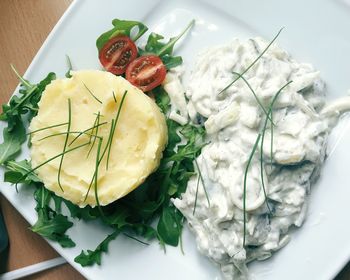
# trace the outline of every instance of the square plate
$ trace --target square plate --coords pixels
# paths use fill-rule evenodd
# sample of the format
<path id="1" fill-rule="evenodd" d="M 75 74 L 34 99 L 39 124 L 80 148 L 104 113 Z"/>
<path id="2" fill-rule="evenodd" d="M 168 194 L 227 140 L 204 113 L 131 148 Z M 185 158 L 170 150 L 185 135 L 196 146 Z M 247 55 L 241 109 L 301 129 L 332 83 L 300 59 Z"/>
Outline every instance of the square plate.
<path id="1" fill-rule="evenodd" d="M 176 53 L 183 56 L 186 68 L 184 83 L 192 66 L 197 52 L 206 47 L 226 42 L 235 37 L 243 37 L 260 36 L 270 40 L 281 27 L 286 27 L 277 42 L 299 61 L 312 63 L 319 70 L 328 87 L 330 100 L 345 94 L 350 85 L 349 78 L 350 50 L 350 8 L 348 0 L 311 0 L 307 1 L 297 0 L 290 2 L 275 0 L 223 0 L 214 2 L 207 0 L 183 0 L 173 1 L 150 0 L 146 1 L 130 0 L 120 5 L 120 1 L 90 1 L 76 0 L 63 16 L 49 36 L 26 72 L 25 77 L 34 82 L 41 80 L 50 71 L 55 71 L 62 78 L 67 70 L 65 55 L 69 55 L 75 69 L 100 69 L 95 43 L 97 37 L 103 32 L 109 29 L 113 18 L 141 20 L 152 30 L 168 37 L 175 35 L 186 26 L 191 19 L 196 18 L 196 26 L 181 44 L 176 46 Z M 350 189 L 347 185 L 347 168 L 350 164 L 350 149 L 347 145 L 350 141 L 350 127 L 347 121 L 342 121 L 330 138 L 330 155 L 326 162 L 320 179 L 312 191 L 308 217 L 303 227 L 292 234 L 292 241 L 268 261 L 250 264 L 250 270 L 256 279 L 331 279 L 348 260 L 350 255 L 350 226 L 346 225 L 350 211 Z M 98 222 L 88 222 L 74 221 L 75 225 L 68 233 L 77 244 L 76 248 L 62 249 L 57 243 L 48 242 L 79 271 L 88 279 L 108 279 L 112 277 L 119 279 L 221 279 L 219 268 L 197 252 L 194 236 L 185 228 L 183 239 L 185 254 L 183 255 L 178 248 L 167 247 L 166 255 L 155 241 L 149 246 L 143 246 L 136 242 L 120 236 L 110 246 L 108 255 L 103 256 L 103 265 L 84 268 L 74 262 L 74 258 L 84 249 L 94 248 L 110 231 Z M 21 186 L 20 193 L 16 193 L 14 187 L 2 182 L 1 192 L 32 225 L 36 220 L 36 213 L 34 209 L 33 189 Z M 24 147 L 21 157 L 28 157 L 28 149 Z M 1 179 L 3 182 L 3 169 L 1 169 Z"/>

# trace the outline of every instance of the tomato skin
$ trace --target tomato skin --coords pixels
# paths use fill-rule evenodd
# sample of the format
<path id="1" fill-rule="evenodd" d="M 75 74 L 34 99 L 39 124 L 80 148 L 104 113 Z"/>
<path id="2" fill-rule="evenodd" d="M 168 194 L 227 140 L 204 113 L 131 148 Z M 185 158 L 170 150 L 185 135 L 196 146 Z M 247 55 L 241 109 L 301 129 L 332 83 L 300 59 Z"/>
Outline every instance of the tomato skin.
<path id="1" fill-rule="evenodd" d="M 131 62 L 127 67 L 126 72 L 126 79 L 132 84 L 140 89 L 145 92 L 149 91 L 153 89 L 159 85 L 164 81 L 166 74 L 166 68 L 162 61 L 158 56 L 154 55 L 145 55 L 139 57 Z"/>
<path id="2" fill-rule="evenodd" d="M 119 75 L 123 74 L 126 70 L 127 66 L 136 58 L 138 53 L 137 48 L 134 42 L 127 36 L 123 35 L 119 35 L 111 38 L 99 51 L 99 59 L 104 68 L 108 71 L 114 74 Z"/>

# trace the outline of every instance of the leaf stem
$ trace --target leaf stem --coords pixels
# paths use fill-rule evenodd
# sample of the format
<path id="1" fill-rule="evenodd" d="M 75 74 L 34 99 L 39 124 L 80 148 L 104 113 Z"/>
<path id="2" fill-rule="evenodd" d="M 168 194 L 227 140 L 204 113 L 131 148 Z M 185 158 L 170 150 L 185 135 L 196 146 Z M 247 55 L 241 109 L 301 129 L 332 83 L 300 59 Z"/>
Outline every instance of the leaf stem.
<path id="1" fill-rule="evenodd" d="M 183 31 L 177 36 L 173 38 L 156 53 L 157 56 L 161 56 L 168 50 L 166 49 L 172 48 L 179 39 L 195 24 L 195 20 L 193 19 Z"/>
<path id="2" fill-rule="evenodd" d="M 13 64 L 10 64 L 11 67 L 14 72 L 23 85 L 28 89 L 32 89 L 37 87 L 36 86 L 31 84 L 27 81 L 18 73 Z"/>

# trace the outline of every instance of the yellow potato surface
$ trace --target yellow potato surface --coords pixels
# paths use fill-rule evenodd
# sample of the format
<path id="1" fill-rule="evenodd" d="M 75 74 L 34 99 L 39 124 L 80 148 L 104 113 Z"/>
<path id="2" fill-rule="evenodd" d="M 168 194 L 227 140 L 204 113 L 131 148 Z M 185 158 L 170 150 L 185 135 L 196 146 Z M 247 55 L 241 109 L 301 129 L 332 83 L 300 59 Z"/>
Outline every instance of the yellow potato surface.
<path id="1" fill-rule="evenodd" d="M 71 78 L 59 79 L 54 81 L 46 87 L 39 105 L 38 115 L 33 119 L 30 125 L 31 137 L 31 156 L 33 168 L 57 156 L 56 159 L 50 161 L 36 170 L 38 176 L 49 190 L 81 207 L 87 205 L 96 206 L 95 188 L 96 188 L 100 205 L 107 205 L 124 196 L 139 186 L 158 166 L 165 146 L 167 142 L 167 130 L 164 116 L 154 101 L 122 77 L 117 77 L 108 72 L 94 70 L 74 71 Z M 69 101 L 71 105 L 71 114 L 70 129 L 65 150 L 68 151 L 63 157 L 61 168 L 59 168 L 62 156 L 58 156 L 63 152 L 67 134 L 69 118 Z M 116 118 L 122 98 L 127 91 L 114 132 L 111 133 L 112 120 Z M 96 169 L 99 141 L 101 143 L 99 164 Z M 96 138 L 96 129 L 91 129 L 97 122 L 97 114 L 99 124 Z M 97 169 L 97 184 L 92 180 Z M 112 138 L 111 145 L 107 145 L 111 134 Z M 108 149 L 110 153 L 107 167 Z M 72 143 L 76 136 L 79 137 Z"/>

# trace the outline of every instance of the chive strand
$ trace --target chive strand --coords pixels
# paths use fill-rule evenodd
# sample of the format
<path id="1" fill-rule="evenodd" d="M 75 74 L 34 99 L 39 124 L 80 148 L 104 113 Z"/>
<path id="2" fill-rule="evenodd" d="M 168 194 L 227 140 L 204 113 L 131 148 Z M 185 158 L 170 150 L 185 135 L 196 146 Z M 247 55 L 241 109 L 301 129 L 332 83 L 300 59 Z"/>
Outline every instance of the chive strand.
<path id="1" fill-rule="evenodd" d="M 274 135 L 273 114 L 272 107 L 270 111 L 271 121 L 271 125 L 270 123 L 271 128 L 269 129 L 271 129 L 270 146 L 270 167 L 272 171 L 273 152 L 273 145 Z"/>
<path id="2" fill-rule="evenodd" d="M 121 110 L 123 106 L 126 96 L 128 92 L 129 91 L 125 91 L 122 97 L 118 110 L 111 133 L 110 141 L 108 147 L 108 151 L 106 165 L 106 169 L 108 169 L 110 154 L 111 149 L 115 132 L 116 127 L 121 113 Z"/>
<path id="3" fill-rule="evenodd" d="M 199 177 L 202 183 L 204 192 L 208 203 L 208 207 L 210 207 L 210 202 L 208 194 L 205 186 L 203 177 L 197 161 L 197 159 L 194 160 L 198 171 Z"/>
<path id="4" fill-rule="evenodd" d="M 98 114 L 97 114 L 93 124 L 93 128 L 91 132 L 92 135 L 94 134 L 95 128 L 95 127 L 97 124 L 100 112 L 98 110 Z M 89 141 L 91 144 L 92 136 L 90 136 Z"/>
<path id="5" fill-rule="evenodd" d="M 63 126 L 68 124 L 67 122 L 65 123 L 58 124 L 50 126 L 49 126 L 35 130 L 28 133 L 26 134 L 29 135 L 45 130 L 52 128 Z"/>
<path id="6" fill-rule="evenodd" d="M 113 128 L 114 124 L 114 120 L 112 118 L 112 121 L 109 135 L 106 146 L 105 147 L 102 153 L 102 155 L 98 160 L 98 161 L 99 166 L 106 152 L 107 151 L 111 136 L 111 132 Z M 96 177 L 96 170 L 95 170 L 89 185 L 87 192 L 85 196 L 84 200 L 85 202 L 88 196 L 92 186 Z"/>
<path id="7" fill-rule="evenodd" d="M 83 84 L 87 90 L 94 99 L 101 104 L 102 104 L 102 101 L 95 96 L 91 90 L 87 87 L 85 83 L 83 83 Z"/>
<path id="8" fill-rule="evenodd" d="M 48 135 L 37 140 L 40 141 L 53 137 L 61 135 L 74 134 L 79 134 L 82 132 L 80 131 L 72 131 L 68 132 L 60 132 Z M 84 132 L 83 134 L 90 136 L 94 136 L 92 134 Z"/>
<path id="9" fill-rule="evenodd" d="M 194 202 L 193 215 L 195 215 L 195 211 L 197 206 L 198 194 L 199 186 L 200 178 L 198 174 L 198 177 L 196 187 L 195 200 Z"/>
<path id="10" fill-rule="evenodd" d="M 244 176 L 243 195 L 243 248 L 245 247 L 246 237 L 246 196 L 247 180 L 247 176 L 251 162 L 252 160 L 258 145 L 261 137 L 261 133 L 259 133 L 254 145 L 251 153 L 248 160 L 246 167 Z"/>
<path id="11" fill-rule="evenodd" d="M 19 178 L 15 184 L 17 185 L 20 181 L 44 165 L 48 163 L 57 158 L 61 157 L 63 155 L 73 151 L 89 144 L 88 142 L 83 144 L 67 150 L 66 151 L 59 154 L 51 158 L 40 164 L 34 168 L 29 171 Z"/>
<path id="12" fill-rule="evenodd" d="M 264 164 L 263 157 L 263 146 L 265 135 L 265 130 L 263 130 L 261 139 L 260 154 L 260 169 L 261 181 L 264 194 L 265 198 L 265 202 L 270 214 L 272 214 L 271 208 L 270 207 L 268 203 L 267 193 L 266 191 L 264 175 L 264 167 L 263 162 Z"/>
<path id="13" fill-rule="evenodd" d="M 105 151 L 107 151 L 106 169 L 107 170 L 108 170 L 109 162 L 110 153 L 112 144 L 113 136 L 115 129 L 116 123 L 114 119 L 112 119 L 111 124 L 111 128 L 107 144 L 105 148 Z"/>
<path id="14" fill-rule="evenodd" d="M 70 142 L 68 146 L 72 145 L 78 138 L 86 132 L 93 129 L 97 127 L 99 127 L 103 125 L 107 124 L 107 122 L 102 122 L 104 123 L 101 123 L 98 125 L 88 128 L 81 132 Z"/>
<path id="15" fill-rule="evenodd" d="M 63 153 L 61 157 L 58 172 L 58 184 L 63 193 L 64 191 L 61 184 L 60 178 L 61 172 L 64 156 L 65 155 L 64 153 L 66 149 L 68 141 L 71 125 L 71 101 L 68 97 L 68 119 L 67 134 L 65 140 L 63 149 Z"/>
<path id="16" fill-rule="evenodd" d="M 92 144 L 88 152 L 87 157 L 88 158 L 95 144 L 96 140 L 98 137 L 98 132 L 100 117 L 100 113 L 99 110 L 95 120 L 94 124 L 96 127 L 96 131 L 95 128 L 92 132 L 92 134 L 95 129 L 94 139 Z M 92 140 L 91 136 L 89 142 L 91 142 L 91 138 Z"/>
<path id="17" fill-rule="evenodd" d="M 265 186 L 265 182 L 263 172 L 263 150 L 265 137 L 265 133 L 267 128 L 268 119 L 266 116 L 265 120 L 261 134 L 262 135 L 261 139 L 260 156 L 260 169 L 261 179 L 263 190 L 265 197 L 265 201 L 267 206 L 270 213 L 271 214 L 272 213 L 269 205 L 267 201 L 267 194 Z M 270 161 L 271 167 L 272 169 L 273 147 L 273 130 L 272 117 L 272 112 L 274 104 L 281 93 L 292 81 L 289 81 L 289 82 L 279 89 L 279 90 L 275 95 L 272 100 L 269 106 L 268 112 L 268 116 L 270 116 L 271 114 L 271 134 L 270 153 Z"/>
<path id="18" fill-rule="evenodd" d="M 250 90 L 255 98 L 257 102 L 265 114 L 268 119 L 273 123 L 269 115 L 264 106 L 258 97 L 256 93 L 253 88 L 252 88 L 250 84 L 240 73 L 236 72 L 232 72 L 232 73 L 237 75 L 241 77 L 242 81 L 243 80 Z"/>
<path id="19" fill-rule="evenodd" d="M 126 233 L 123 233 L 123 235 L 131 239 L 140 243 L 144 245 L 149 246 L 150 244 L 139 239 Z"/>
<path id="20" fill-rule="evenodd" d="M 227 90 L 230 87 L 238 80 L 255 65 L 255 64 L 267 51 L 275 41 L 278 37 L 282 31 L 283 29 L 282 27 L 277 34 L 270 42 L 267 46 L 259 55 L 238 77 L 228 84 L 225 88 L 221 90 L 218 94 L 220 94 Z"/>
<path id="21" fill-rule="evenodd" d="M 95 171 L 94 190 L 95 198 L 98 209 L 101 215 L 102 220 L 106 222 L 106 218 L 101 207 L 98 196 L 98 171 L 100 163 L 100 157 L 101 147 L 103 139 L 101 138 L 100 137 L 97 148 L 96 160 Z"/>

